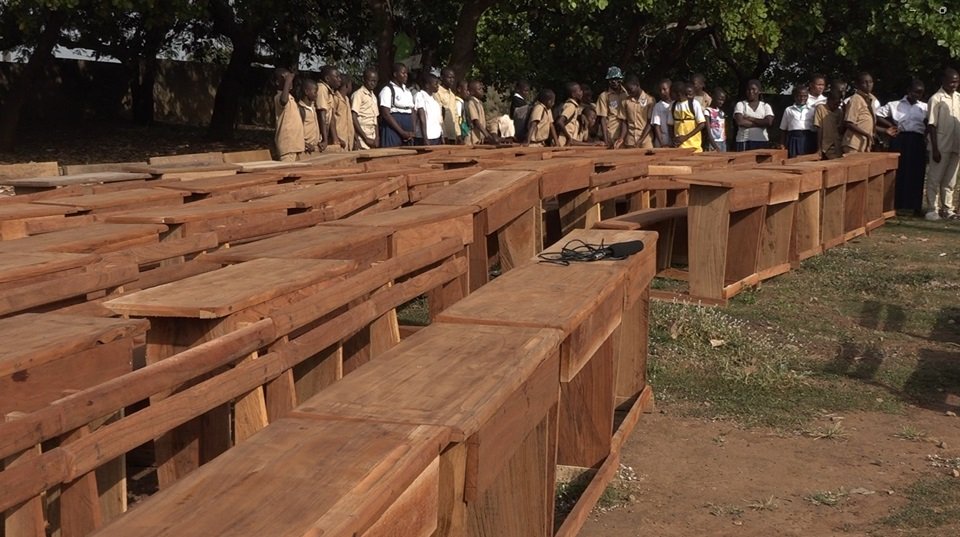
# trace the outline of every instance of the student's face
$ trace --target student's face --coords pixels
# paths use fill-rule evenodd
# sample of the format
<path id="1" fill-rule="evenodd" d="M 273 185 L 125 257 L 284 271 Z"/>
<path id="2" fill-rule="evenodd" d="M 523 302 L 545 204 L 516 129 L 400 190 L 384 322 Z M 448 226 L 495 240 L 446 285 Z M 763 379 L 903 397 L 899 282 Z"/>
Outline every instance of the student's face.
<path id="1" fill-rule="evenodd" d="M 529 99 L 530 88 L 528 84 L 520 84 L 517 88 L 517 93 L 525 99 Z"/>
<path id="2" fill-rule="evenodd" d="M 671 100 L 671 84 L 666 83 L 662 83 L 659 87 L 659 95 L 662 100 Z"/>
<path id="3" fill-rule="evenodd" d="M 399 69 L 394 72 L 394 81 L 400 85 L 405 85 L 407 81 L 408 76 L 408 72 L 405 67 Z"/>
<path id="4" fill-rule="evenodd" d="M 431 78 L 426 85 L 426 90 L 430 93 L 436 93 L 439 88 L 439 80 L 435 78 Z"/>
<path id="5" fill-rule="evenodd" d="M 464 98 L 468 97 L 470 95 L 468 89 L 468 85 L 464 82 L 465 83 L 460 83 L 457 87 L 457 91 L 458 95 Z"/>
<path id="6" fill-rule="evenodd" d="M 583 94 L 582 88 L 578 85 L 571 87 L 570 96 L 578 102 L 582 100 Z"/>
<path id="7" fill-rule="evenodd" d="M 827 102 L 826 103 L 827 106 L 830 111 L 835 111 L 839 108 L 840 102 L 840 100 L 836 99 L 828 98 Z"/>
<path id="8" fill-rule="evenodd" d="M 759 100 L 760 93 L 760 89 L 758 85 L 754 84 L 747 85 L 746 95 L 748 101 L 755 101 Z"/>
<path id="9" fill-rule="evenodd" d="M 871 75 L 866 75 L 858 78 L 857 88 L 861 91 L 865 93 L 871 93 L 873 88 L 874 82 Z"/>
<path id="10" fill-rule="evenodd" d="M 943 88 L 946 92 L 951 93 L 956 92 L 960 83 L 960 75 L 955 74 L 944 78 L 943 83 Z"/>
<path id="11" fill-rule="evenodd" d="M 378 74 L 375 72 L 368 72 L 364 74 L 363 86 L 370 90 L 374 90 L 378 83 Z"/>
<path id="12" fill-rule="evenodd" d="M 924 87 L 912 87 L 907 93 L 907 98 L 909 103 L 913 104 L 922 99 L 924 94 Z"/>
<path id="13" fill-rule="evenodd" d="M 685 98 L 689 100 L 694 98 L 696 93 L 696 88 L 692 85 L 686 87 L 684 94 Z"/>
<path id="14" fill-rule="evenodd" d="M 693 83 L 694 89 L 696 92 L 700 92 L 704 89 L 705 85 L 705 82 L 703 78 L 696 77 L 698 78 L 694 78 Z"/>
<path id="15" fill-rule="evenodd" d="M 308 103 L 316 101 L 317 93 L 317 88 L 316 84 L 307 84 L 304 89 L 304 95 L 305 99 Z"/>
<path id="16" fill-rule="evenodd" d="M 809 85 L 809 95 L 816 96 L 814 97 L 821 95 L 825 89 L 826 85 L 826 81 L 821 78 L 816 78 L 811 81 Z"/>
<path id="17" fill-rule="evenodd" d="M 618 79 L 613 79 L 609 80 L 609 88 L 613 91 L 618 92 L 622 90 L 622 81 Z"/>
<path id="18" fill-rule="evenodd" d="M 342 77 L 339 71 L 335 70 L 331 73 L 329 82 L 331 88 L 338 89 L 343 82 Z"/>
<path id="19" fill-rule="evenodd" d="M 441 74 L 441 80 L 444 86 L 449 89 L 454 88 L 456 85 L 455 73 L 450 69 L 444 69 Z"/>
<path id="20" fill-rule="evenodd" d="M 479 99 L 483 98 L 485 94 L 485 89 L 483 83 L 478 83 L 469 87 L 470 94 L 475 97 Z"/>
<path id="21" fill-rule="evenodd" d="M 797 106 L 801 105 L 806 104 L 807 100 L 808 100 L 809 94 L 807 90 L 800 90 L 794 95 L 795 103 Z"/>
<path id="22" fill-rule="evenodd" d="M 726 94 L 722 93 L 714 95 L 713 99 L 713 103 L 716 108 L 721 108 L 724 106 L 726 98 Z"/>
<path id="23" fill-rule="evenodd" d="M 555 96 L 549 96 L 551 97 L 547 97 L 543 103 L 545 107 L 549 108 L 553 108 L 555 104 L 556 100 Z"/>
<path id="24" fill-rule="evenodd" d="M 592 128 L 596 123 L 597 119 L 597 114 L 593 110 L 589 110 L 583 114 L 586 124 L 588 128 Z"/>
<path id="25" fill-rule="evenodd" d="M 348 79 L 343 79 L 338 90 L 341 94 L 345 95 L 349 95 L 352 91 L 352 82 Z"/>
<path id="26" fill-rule="evenodd" d="M 628 84 L 626 87 L 628 94 L 632 97 L 639 98 L 641 94 L 641 87 L 637 84 Z"/>

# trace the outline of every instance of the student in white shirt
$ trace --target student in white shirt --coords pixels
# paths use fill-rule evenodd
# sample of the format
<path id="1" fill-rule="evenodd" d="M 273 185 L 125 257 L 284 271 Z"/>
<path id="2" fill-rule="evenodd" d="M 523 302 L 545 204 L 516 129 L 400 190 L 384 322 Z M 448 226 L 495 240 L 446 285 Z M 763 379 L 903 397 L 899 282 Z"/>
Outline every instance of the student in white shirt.
<path id="1" fill-rule="evenodd" d="M 442 144 L 443 133 L 442 128 L 443 123 L 442 109 L 435 96 L 439 88 L 439 81 L 437 77 L 428 73 L 424 78 L 424 88 L 415 95 L 414 101 L 417 118 L 416 139 L 416 145 L 438 145 Z"/>
<path id="2" fill-rule="evenodd" d="M 784 136 L 789 158 L 812 153 L 816 148 L 809 145 L 809 138 L 807 129 L 808 125 L 812 125 L 813 111 L 808 105 L 808 91 L 806 87 L 801 85 L 796 85 L 793 90 L 794 104 L 784 110 L 780 125 L 780 129 Z"/>
<path id="3" fill-rule="evenodd" d="M 659 82 L 658 91 L 660 99 L 654 106 L 651 116 L 652 131 L 654 138 L 654 143 L 655 147 L 671 147 L 672 143 L 668 129 L 668 120 L 670 116 L 670 111 L 673 101 L 671 96 L 672 90 L 672 81 L 669 79 L 664 79 Z"/>
<path id="4" fill-rule="evenodd" d="M 414 104 L 413 96 L 406 84 L 408 73 L 407 67 L 401 63 L 396 63 L 394 67 L 392 79 L 379 93 L 379 102 L 381 126 L 380 131 L 380 147 L 394 147 L 411 144 L 415 135 Z"/>
<path id="5" fill-rule="evenodd" d="M 923 189 L 926 164 L 926 118 L 928 110 L 927 103 L 922 101 L 925 91 L 924 83 L 919 80 L 913 80 L 903 98 L 897 101 L 891 101 L 877 110 L 877 122 L 892 137 L 891 149 L 900 153 L 895 185 L 895 209 L 909 212 L 916 216 L 922 216 Z"/>
<path id="6" fill-rule="evenodd" d="M 925 218 L 931 220 L 957 217 L 956 208 L 952 207 L 957 174 L 960 167 L 960 94 L 957 90 L 960 85 L 960 75 L 955 69 L 946 69 L 943 75 L 941 88 L 929 99 L 927 124 L 931 150 L 929 168 L 925 190 L 926 213 Z"/>
<path id="7" fill-rule="evenodd" d="M 827 81 L 825 75 L 819 73 L 815 73 L 810 76 L 810 80 L 807 86 L 808 92 L 807 106 L 811 112 L 808 118 L 808 122 L 805 128 L 808 139 L 808 146 L 813 152 L 817 152 L 818 148 L 818 126 L 815 120 L 817 113 L 817 108 L 821 105 L 825 105 L 827 100 L 827 95 L 824 93 L 827 86 Z"/>
<path id="8" fill-rule="evenodd" d="M 769 140 L 767 128 L 773 126 L 774 116 L 772 109 L 768 104 L 760 100 L 760 92 L 761 88 L 759 80 L 750 80 L 746 87 L 746 99 L 737 103 L 734 110 L 734 119 L 738 128 L 736 138 L 737 151 L 745 151 L 757 149 L 765 149 L 769 147 Z"/>

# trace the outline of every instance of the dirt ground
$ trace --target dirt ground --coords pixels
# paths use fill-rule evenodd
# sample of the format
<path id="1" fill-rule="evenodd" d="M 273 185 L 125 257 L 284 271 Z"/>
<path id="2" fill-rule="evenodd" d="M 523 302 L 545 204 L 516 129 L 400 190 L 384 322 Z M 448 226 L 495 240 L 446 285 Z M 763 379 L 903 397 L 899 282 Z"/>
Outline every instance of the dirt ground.
<path id="1" fill-rule="evenodd" d="M 955 537 L 960 534 L 960 309 L 960 223 L 931 223 L 911 218 L 891 221 L 883 228 L 844 247 L 805 262 L 800 269 L 773 280 L 719 310 L 655 303 L 651 310 L 651 381 L 659 400 L 657 412 L 643 417 L 620 458 L 637 476 L 637 481 L 615 483 L 580 535 L 584 537 L 683 536 L 872 536 Z"/>

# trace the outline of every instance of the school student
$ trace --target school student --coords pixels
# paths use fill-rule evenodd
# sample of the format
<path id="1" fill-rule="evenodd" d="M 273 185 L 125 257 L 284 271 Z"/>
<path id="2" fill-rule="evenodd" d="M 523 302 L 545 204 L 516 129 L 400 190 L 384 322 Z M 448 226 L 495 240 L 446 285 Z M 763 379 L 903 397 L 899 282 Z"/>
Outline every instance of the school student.
<path id="1" fill-rule="evenodd" d="M 556 98 L 554 92 L 548 88 L 540 91 L 535 102 L 528 115 L 528 123 L 526 127 L 526 146 L 541 147 L 548 145 L 558 145 L 557 132 L 554 126 L 552 111 Z"/>
<path id="2" fill-rule="evenodd" d="M 701 132 L 706 128 L 706 118 L 699 102 L 694 99 L 695 94 L 692 84 L 678 82 L 673 85 L 673 95 L 674 101 L 670 108 L 670 115 L 668 119 L 668 124 L 673 147 L 688 148 L 692 149 L 696 152 L 702 152 L 702 143 Z"/>
<path id="3" fill-rule="evenodd" d="M 367 149 L 379 147 L 379 130 L 377 126 L 379 112 L 377 95 L 374 91 L 378 83 L 378 74 L 375 68 L 367 68 L 363 74 L 363 85 L 352 94 L 351 101 L 351 107 L 354 130 L 357 136 L 357 146 L 362 149 Z"/>
<path id="4" fill-rule="evenodd" d="M 710 107 L 712 100 L 710 94 L 705 91 L 705 75 L 697 73 L 692 76 L 691 80 L 694 90 L 694 99 L 700 103 L 702 109 L 706 109 Z"/>
<path id="5" fill-rule="evenodd" d="M 529 102 L 530 84 L 525 80 L 520 80 L 515 83 L 513 94 L 510 99 L 509 118 L 514 122 L 514 131 L 517 139 L 522 140 L 526 138 L 526 127 L 531 106 Z"/>
<path id="6" fill-rule="evenodd" d="M 761 86 L 759 80 L 749 80 L 746 87 L 746 99 L 737 103 L 734 110 L 734 120 L 738 128 L 736 138 L 737 151 L 745 151 L 759 149 L 765 149 L 769 147 L 769 137 L 767 129 L 773 126 L 774 118 L 773 110 L 770 105 L 760 100 Z"/>
<path id="7" fill-rule="evenodd" d="M 443 137 L 446 144 L 456 144 L 462 142 L 461 121 L 461 113 L 458 107 L 458 99 L 456 91 L 457 80 L 454 70 L 450 67 L 446 67 L 440 71 L 440 86 L 434 96 L 441 106 L 443 117 Z"/>
<path id="8" fill-rule="evenodd" d="M 709 148 L 718 152 L 727 152 L 726 116 L 723 107 L 727 97 L 725 91 L 717 87 L 713 92 L 711 106 L 705 109 L 705 115 L 707 120 L 709 135 L 708 139 L 709 143 Z"/>
<path id="9" fill-rule="evenodd" d="M 580 115 L 578 136 L 577 138 L 580 142 L 587 143 L 591 145 L 598 145 L 603 143 L 602 137 L 598 131 L 598 119 L 595 107 L 588 105 L 583 108 Z"/>
<path id="10" fill-rule="evenodd" d="M 334 95 L 334 114 L 333 116 L 335 132 L 339 140 L 339 146 L 346 151 L 353 151 L 356 147 L 356 132 L 353 124 L 353 120 L 350 103 L 348 98 L 353 88 L 352 79 L 348 78 L 342 78 L 338 88 Z"/>
<path id="11" fill-rule="evenodd" d="M 439 145 L 443 143 L 443 114 L 441 104 L 434 98 L 439 88 L 439 81 L 437 77 L 428 73 L 424 78 L 423 89 L 415 95 L 415 108 L 418 118 L 417 145 Z"/>
<path id="12" fill-rule="evenodd" d="M 926 119 L 928 108 L 926 103 L 922 101 L 925 89 L 923 82 L 915 79 L 911 82 L 904 97 L 900 100 L 887 103 L 877 111 L 877 121 L 880 126 L 884 127 L 892 138 L 891 149 L 900 153 L 895 185 L 895 209 L 906 210 L 917 216 L 922 216 L 922 207 L 924 180 L 926 163 Z"/>
<path id="13" fill-rule="evenodd" d="M 876 99 L 872 94 L 873 86 L 873 78 L 869 73 L 863 72 L 857 75 L 856 84 L 856 91 L 850 98 L 844 108 L 844 124 L 843 147 L 844 153 L 868 152 L 872 148 L 876 125 L 875 108 L 873 104 Z"/>
<path id="14" fill-rule="evenodd" d="M 568 97 L 562 107 L 559 115 L 556 119 L 557 145 L 561 146 L 574 145 L 573 142 L 578 142 L 579 123 L 578 118 L 580 111 L 580 103 L 582 96 L 582 89 L 579 83 L 573 82 L 569 82 L 566 87 Z"/>
<path id="15" fill-rule="evenodd" d="M 407 67 L 402 63 L 395 63 L 392 76 L 387 86 L 381 89 L 379 95 L 380 117 L 380 147 L 395 147 L 412 144 L 414 136 L 414 102 L 412 94 L 406 85 L 408 74 Z"/>
<path id="16" fill-rule="evenodd" d="M 636 76 L 632 76 L 627 79 L 625 86 L 629 97 L 623 102 L 625 121 L 625 127 L 618 145 L 627 148 L 639 148 L 650 149 L 654 148 L 651 132 L 651 118 L 655 102 L 653 97 L 643 91 Z"/>
<path id="17" fill-rule="evenodd" d="M 668 128 L 668 120 L 670 113 L 670 109 L 673 102 L 672 95 L 672 81 L 669 79 L 662 79 L 658 85 L 658 90 L 659 100 L 654 106 L 651 119 L 654 147 L 670 147 L 671 143 Z"/>
<path id="18" fill-rule="evenodd" d="M 477 145 L 487 143 L 499 143 L 499 137 L 495 134 L 488 131 L 486 124 L 486 118 L 483 104 L 481 99 L 485 96 L 485 88 L 482 82 L 478 80 L 474 80 L 468 83 L 469 98 L 465 102 L 465 115 L 468 119 L 470 129 L 468 145 Z"/>
<path id="19" fill-rule="evenodd" d="M 456 143 L 464 144 L 468 143 L 470 128 L 470 123 L 466 116 L 466 108 L 465 103 L 470 98 L 469 83 L 465 80 L 461 80 L 456 84 L 455 102 L 456 112 L 459 119 L 460 140 Z"/>
<path id="20" fill-rule="evenodd" d="M 336 103 L 335 94 L 341 83 L 341 76 L 335 66 L 327 65 L 321 68 L 320 75 L 321 80 L 318 86 L 317 100 L 315 105 L 321 134 L 320 151 L 324 151 L 329 146 L 342 146 L 341 142 L 336 131 L 333 115 Z"/>
<path id="21" fill-rule="evenodd" d="M 305 141 L 303 124 L 297 103 L 291 93 L 294 77 L 294 73 L 284 68 L 278 68 L 275 73 L 275 81 L 277 92 L 274 97 L 274 105 L 276 125 L 275 140 L 277 157 L 281 161 L 297 161 L 305 149 Z"/>
<path id="22" fill-rule="evenodd" d="M 780 130 L 784 135 L 789 159 L 801 155 L 805 155 L 813 152 L 814 148 L 810 147 L 807 126 L 812 123 L 813 112 L 808 105 L 808 91 L 806 86 L 798 84 L 794 86 L 792 94 L 794 100 L 794 104 L 786 108 L 783 113 L 780 125 Z"/>
<path id="23" fill-rule="evenodd" d="M 928 101 L 928 131 L 931 151 L 930 156 L 929 171 L 926 183 L 926 220 L 938 220 L 942 218 L 957 218 L 957 207 L 952 207 L 957 173 L 960 166 L 960 94 L 956 91 L 960 85 L 960 75 L 955 69 L 945 69 L 940 88 Z"/>
<path id="24" fill-rule="evenodd" d="M 806 134 L 808 138 L 807 146 L 811 153 L 816 153 L 818 146 L 818 124 L 816 120 L 817 109 L 826 102 L 827 98 L 825 92 L 827 84 L 825 76 L 819 73 L 815 73 L 810 76 L 807 86 L 808 93 L 807 106 L 812 113 L 808 116 L 805 128 Z"/>
<path id="25" fill-rule="evenodd" d="M 301 83 L 300 94 L 298 101 L 298 106 L 301 119 L 303 123 L 305 153 L 311 154 L 319 151 L 320 132 L 318 120 L 314 105 L 317 95 L 317 83 L 311 79 L 303 79 Z"/>
<path id="26" fill-rule="evenodd" d="M 842 89 L 835 87 L 830 90 L 826 101 L 818 107 L 819 126 L 817 131 L 818 137 L 818 147 L 822 159 L 827 160 L 840 158 L 843 156 L 842 147 L 841 129 L 843 120 L 843 112 L 841 106 L 843 98 Z"/>
<path id="27" fill-rule="evenodd" d="M 615 142 L 621 138 L 621 130 L 624 119 L 621 103 L 628 97 L 622 84 L 623 74 L 619 67 L 613 66 L 608 69 L 606 77 L 608 84 L 608 89 L 600 94 L 597 101 L 597 112 L 603 131 L 604 141 L 607 147 L 612 147 Z"/>

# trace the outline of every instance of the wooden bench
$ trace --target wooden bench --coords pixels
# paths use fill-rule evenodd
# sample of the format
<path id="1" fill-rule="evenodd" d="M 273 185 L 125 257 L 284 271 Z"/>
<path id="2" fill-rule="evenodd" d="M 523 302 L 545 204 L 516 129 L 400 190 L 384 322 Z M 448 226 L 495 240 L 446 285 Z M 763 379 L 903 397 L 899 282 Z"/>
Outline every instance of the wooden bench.
<path id="1" fill-rule="evenodd" d="M 794 231 L 790 244 L 790 261 L 793 267 L 799 266 L 799 262 L 815 255 L 819 255 L 823 250 L 821 239 L 821 226 L 823 218 L 823 169 L 786 164 L 782 166 L 770 165 L 769 169 L 778 172 L 796 174 L 799 180 L 795 218 L 793 227 Z"/>
<path id="2" fill-rule="evenodd" d="M 93 222 L 93 217 L 85 214 L 86 211 L 77 208 L 26 203 L 2 203 L 0 207 L 0 241 L 25 237 L 36 234 L 75 227 Z"/>
<path id="3" fill-rule="evenodd" d="M 241 166 L 236 164 L 227 163 L 222 162 L 173 162 L 165 164 L 157 164 L 152 162 L 146 166 L 140 165 L 131 165 L 126 167 L 126 171 L 131 172 L 148 174 L 157 179 L 168 178 L 176 178 L 184 181 L 202 178 L 229 175 L 234 175 L 240 170 Z M 153 161 L 155 157 L 149 160 Z"/>
<path id="4" fill-rule="evenodd" d="M 683 245 L 682 251 L 686 251 L 687 236 L 686 231 L 687 207 L 666 207 L 660 208 L 641 209 L 619 216 L 602 220 L 595 225 L 595 229 L 622 230 L 645 230 L 654 231 L 658 234 L 656 258 L 656 270 L 659 275 L 672 268 L 673 264 L 673 256 L 679 245 Z"/>
<path id="5" fill-rule="evenodd" d="M 883 225 L 886 219 L 895 215 L 895 192 L 896 172 L 900 156 L 896 153 L 862 153 L 849 155 L 849 159 L 856 161 L 866 161 L 869 167 L 866 188 L 865 225 L 868 232 Z"/>
<path id="6" fill-rule="evenodd" d="M 126 171 L 112 171 L 110 172 L 90 172 L 67 175 L 36 176 L 13 179 L 7 179 L 0 181 L 1 184 L 13 187 L 16 194 L 27 194 L 48 191 L 70 186 L 105 184 L 132 181 L 141 181 L 154 178 L 153 176 L 145 173 L 133 173 Z"/>
<path id="7" fill-rule="evenodd" d="M 87 226 L 72 228 L 11 240 L 0 241 L 0 252 L 52 252 L 75 253 L 105 253 L 140 245 L 157 243 L 161 235 L 167 231 L 167 226 L 156 224 L 124 224 L 96 223 Z"/>
<path id="8" fill-rule="evenodd" d="M 473 227 L 474 242 L 470 249 L 470 290 L 474 291 L 488 282 L 492 261 L 498 264 L 501 272 L 505 272 L 526 261 L 542 249 L 537 232 L 540 202 L 538 177 L 536 173 L 520 171 L 489 170 L 478 173 L 453 185 L 444 188 L 422 200 L 419 205 L 453 205 L 474 208 Z"/>
<path id="9" fill-rule="evenodd" d="M 188 192 L 160 188 L 137 188 L 118 191 L 76 196 L 68 196 L 32 202 L 36 204 L 71 207 L 81 211 L 87 211 L 91 214 L 100 215 L 125 211 L 159 206 L 182 205 Z"/>
<path id="10" fill-rule="evenodd" d="M 269 161 L 272 159 L 271 154 L 269 149 L 261 149 L 257 150 L 252 150 L 232 152 L 223 153 L 222 158 L 223 162 L 237 164 L 260 161 Z"/>
<path id="11" fill-rule="evenodd" d="M 404 340 L 397 347 L 301 405 L 292 414 L 301 417 L 441 426 L 449 430 L 451 443 L 440 456 L 441 482 L 439 518 L 445 521 L 439 535 L 518 535 L 546 537 L 552 535 L 557 404 L 559 383 L 559 345 L 562 335 L 558 330 L 515 327 L 436 323 Z"/>
<path id="12" fill-rule="evenodd" d="M 275 185 L 291 184 L 298 182 L 298 177 L 290 172 L 270 171 L 219 176 L 172 182 L 164 186 L 168 188 L 189 193 L 188 202 L 194 202 L 215 197 L 223 197 L 225 202 L 228 195 L 235 192 L 242 192 L 247 189 L 253 189 Z M 237 196 L 234 201 L 245 201 L 257 196 Z"/>

